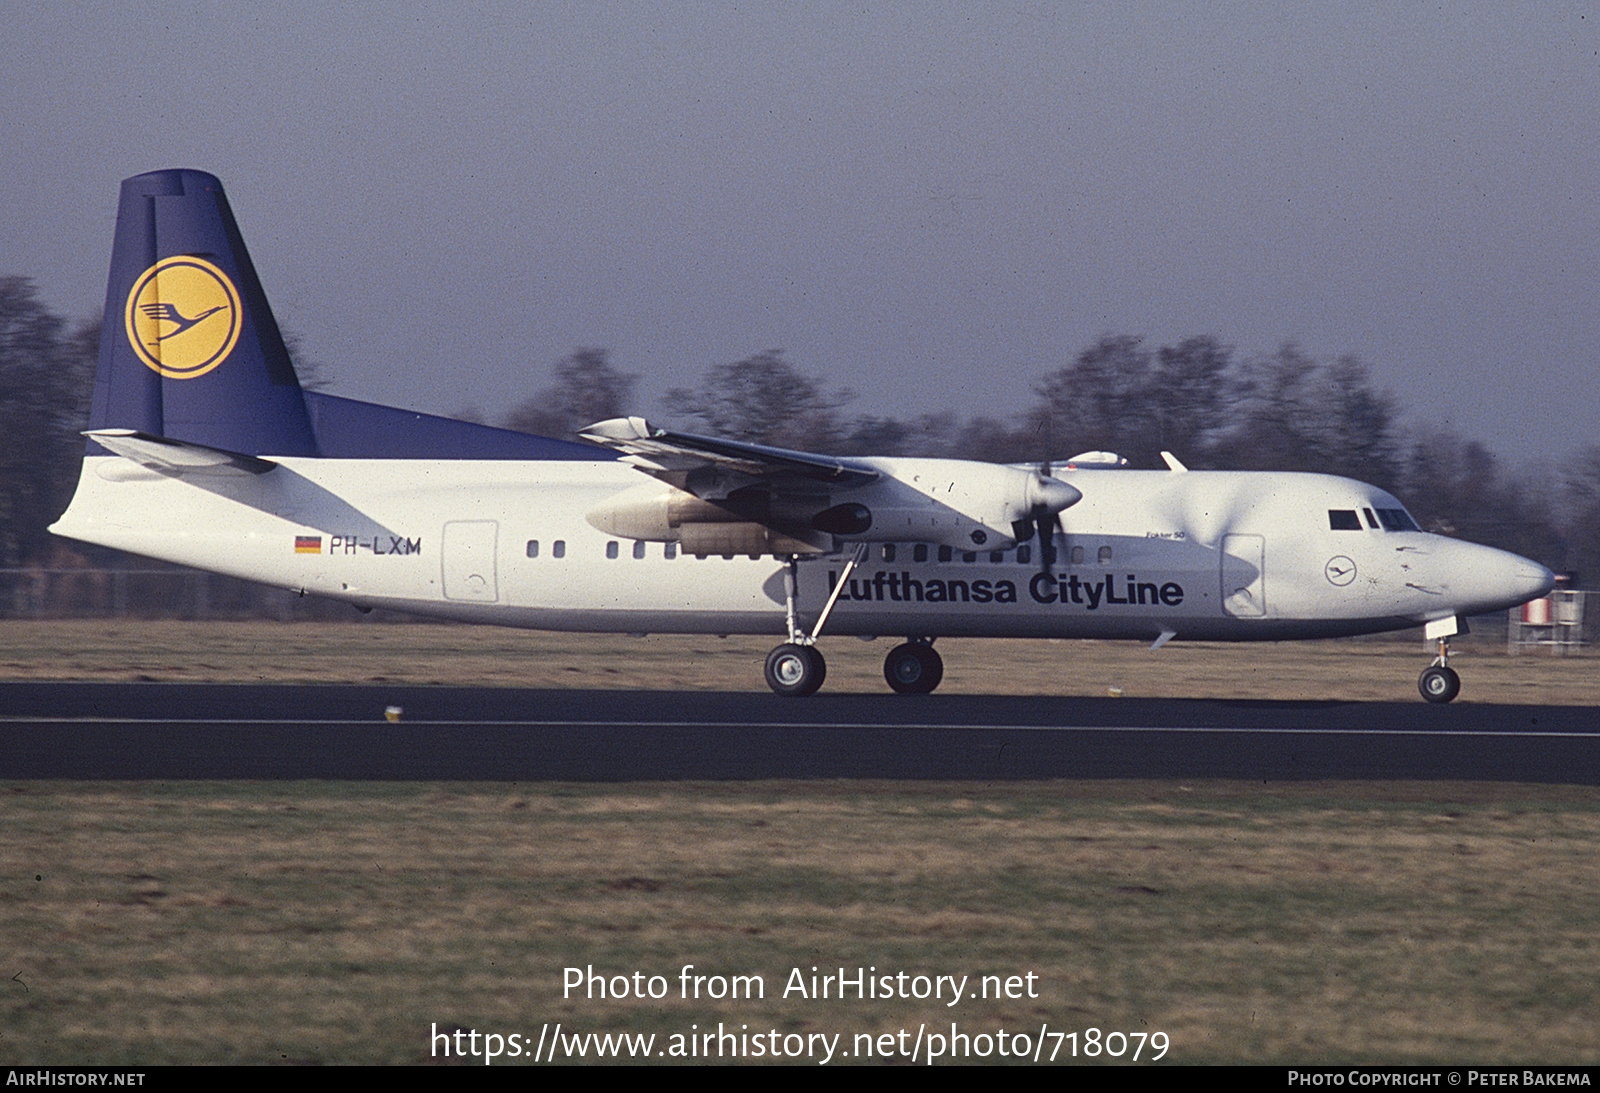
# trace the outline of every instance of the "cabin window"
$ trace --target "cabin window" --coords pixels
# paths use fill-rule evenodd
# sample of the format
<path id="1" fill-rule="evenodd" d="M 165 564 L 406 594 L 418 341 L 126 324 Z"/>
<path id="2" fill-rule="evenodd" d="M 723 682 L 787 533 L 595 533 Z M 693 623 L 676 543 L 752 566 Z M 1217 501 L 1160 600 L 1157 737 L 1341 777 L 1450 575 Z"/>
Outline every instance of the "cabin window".
<path id="1" fill-rule="evenodd" d="M 643 541 L 636 541 L 633 546 L 633 557 L 636 559 L 645 559 L 647 544 Z"/>
<path id="2" fill-rule="evenodd" d="M 532 559 L 539 557 L 539 542 L 536 540 L 528 540 L 526 546 L 526 557 Z"/>
<path id="3" fill-rule="evenodd" d="M 928 545 L 920 543 L 913 546 L 913 560 L 916 562 L 927 562 L 929 555 Z"/>
<path id="4" fill-rule="evenodd" d="M 1003 562 L 1004 558 L 1004 551 L 992 551 L 990 554 L 990 562 L 997 564 Z"/>
<path id="5" fill-rule="evenodd" d="M 1085 559 L 1085 550 L 1081 545 L 1072 547 L 1070 556 L 1071 564 L 1080 565 L 1084 563 Z"/>
<path id="6" fill-rule="evenodd" d="M 896 544 L 886 543 L 881 546 L 881 554 L 883 562 L 894 562 L 896 558 Z"/>
<path id="7" fill-rule="evenodd" d="M 1362 527 L 1358 514 L 1353 510 L 1335 510 L 1328 510 L 1330 530 L 1339 531 L 1361 531 Z"/>
<path id="8" fill-rule="evenodd" d="M 566 543 L 562 540 L 555 540 L 552 545 L 552 556 L 557 559 L 564 558 L 566 550 Z"/>
<path id="9" fill-rule="evenodd" d="M 617 559 L 619 556 L 619 544 L 615 541 L 607 541 L 605 553 L 608 559 Z"/>
<path id="10" fill-rule="evenodd" d="M 1108 545 L 1099 548 L 1098 555 L 1098 562 L 1103 565 L 1111 563 L 1112 557 L 1112 548 Z"/>
<path id="11" fill-rule="evenodd" d="M 951 547 L 947 545 L 941 545 L 938 550 L 938 562 L 950 562 L 953 556 L 953 552 Z"/>
<path id="12" fill-rule="evenodd" d="M 664 545 L 664 558 L 670 560 L 675 559 L 678 553 L 678 544 L 673 542 L 669 542 Z"/>
<path id="13" fill-rule="evenodd" d="M 976 552 L 963 552 L 963 563 L 972 563 L 976 562 L 977 558 Z"/>
<path id="14" fill-rule="evenodd" d="M 1028 564 L 1031 560 L 1031 545 L 1027 544 L 1022 544 L 1017 547 L 1016 554 L 1016 561 L 1020 564 Z"/>

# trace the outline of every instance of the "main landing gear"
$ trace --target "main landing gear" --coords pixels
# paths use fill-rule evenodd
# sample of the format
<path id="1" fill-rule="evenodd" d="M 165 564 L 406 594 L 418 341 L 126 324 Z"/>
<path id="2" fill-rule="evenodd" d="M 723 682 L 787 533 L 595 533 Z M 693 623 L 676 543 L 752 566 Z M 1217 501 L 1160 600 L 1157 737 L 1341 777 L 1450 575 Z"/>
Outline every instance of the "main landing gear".
<path id="1" fill-rule="evenodd" d="M 792 555 L 787 559 L 785 572 L 786 624 L 789 640 L 772 651 L 766 661 L 764 674 L 769 687 L 777 694 L 790 697 L 801 697 L 816 693 L 826 677 L 826 662 L 816 647 L 816 642 L 852 571 L 865 556 L 865 546 L 861 546 L 847 563 L 810 634 L 802 632 L 797 619 L 798 559 Z M 934 690 L 942 679 L 943 669 L 942 659 L 932 646 L 932 638 L 915 638 L 891 650 L 885 659 L 884 676 L 891 688 L 900 694 L 927 694 Z"/>
<path id="2" fill-rule="evenodd" d="M 931 639 L 915 639 L 891 649 L 886 657 L 884 667 L 885 679 L 894 691 L 901 694 L 930 694 L 942 680 L 943 668 L 942 657 L 933 649 Z"/>
<path id="3" fill-rule="evenodd" d="M 789 640 L 772 651 L 767 658 L 764 674 L 769 687 L 777 694 L 789 697 L 803 697 L 814 693 L 821 687 L 826 675 L 826 663 L 815 643 L 851 572 L 865 558 L 866 548 L 864 544 L 859 546 L 845 568 L 824 607 L 811 633 L 807 635 L 800 629 L 796 609 L 798 590 L 798 558 L 792 554 L 787 558 L 785 572 L 786 626 Z"/>
<path id="4" fill-rule="evenodd" d="M 814 645 L 789 642 L 776 647 L 768 656 L 765 667 L 765 675 L 768 685 L 777 694 L 790 697 L 801 697 L 816 693 L 826 678 L 826 664 L 824 658 Z"/>
<path id="5" fill-rule="evenodd" d="M 1458 673 L 1448 666 L 1449 646 L 1449 635 L 1443 635 L 1438 638 L 1438 654 L 1430 666 L 1421 673 L 1418 684 L 1420 694 L 1429 703 L 1442 704 L 1451 702 L 1460 693 L 1461 683 Z"/>

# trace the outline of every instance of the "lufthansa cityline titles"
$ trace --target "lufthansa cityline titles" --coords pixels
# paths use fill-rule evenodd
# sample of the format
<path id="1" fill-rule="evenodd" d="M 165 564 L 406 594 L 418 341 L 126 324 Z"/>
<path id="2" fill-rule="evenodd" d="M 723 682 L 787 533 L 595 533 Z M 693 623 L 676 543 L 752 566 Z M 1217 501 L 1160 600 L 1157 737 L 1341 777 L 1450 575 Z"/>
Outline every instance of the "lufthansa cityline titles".
<path id="1" fill-rule="evenodd" d="M 908 570 L 898 572 L 879 571 L 866 578 L 849 578 L 838 598 L 843 601 L 882 602 L 931 602 L 1018 603 L 1018 585 L 1011 580 L 914 578 Z M 1082 580 L 1076 573 L 1060 579 L 1050 572 L 1037 572 L 1026 584 L 1031 599 L 1038 604 L 1082 605 L 1091 612 L 1103 605 L 1177 607 L 1183 602 L 1185 591 L 1177 582 L 1140 581 L 1137 574 L 1128 573 L 1120 587 L 1112 573 L 1106 573 L 1103 580 Z M 839 583 L 838 570 L 828 570 L 828 586 L 830 594 Z"/>

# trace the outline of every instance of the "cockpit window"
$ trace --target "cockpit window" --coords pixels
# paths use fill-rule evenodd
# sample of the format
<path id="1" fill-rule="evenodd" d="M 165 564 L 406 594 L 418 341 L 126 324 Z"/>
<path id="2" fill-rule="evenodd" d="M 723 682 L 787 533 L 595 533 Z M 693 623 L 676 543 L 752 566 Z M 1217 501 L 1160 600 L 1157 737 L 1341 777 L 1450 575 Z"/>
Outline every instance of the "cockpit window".
<path id="1" fill-rule="evenodd" d="M 1380 526 L 1372 508 L 1368 507 L 1362 510 L 1366 518 L 1368 528 L 1372 530 L 1378 530 Z"/>
<path id="2" fill-rule="evenodd" d="M 1404 509 L 1398 508 L 1380 508 L 1376 511 L 1386 531 L 1416 531 L 1420 530 L 1414 521 Z"/>
<path id="3" fill-rule="evenodd" d="M 1328 510 L 1330 530 L 1351 530 L 1358 531 L 1362 529 L 1359 517 L 1354 510 Z"/>

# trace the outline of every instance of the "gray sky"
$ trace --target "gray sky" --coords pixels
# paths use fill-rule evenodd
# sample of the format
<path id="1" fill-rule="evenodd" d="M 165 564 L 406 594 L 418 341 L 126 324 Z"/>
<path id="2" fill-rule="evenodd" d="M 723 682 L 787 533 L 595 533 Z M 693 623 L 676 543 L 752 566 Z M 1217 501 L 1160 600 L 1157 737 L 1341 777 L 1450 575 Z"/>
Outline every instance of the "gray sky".
<path id="1" fill-rule="evenodd" d="M 641 409 L 715 365 L 771 348 L 858 396 L 853 411 L 904 415 L 940 409 L 1008 416 L 1032 402 L 1032 384 L 1104 332 L 1143 334 L 1156 343 L 1208 332 L 1252 354 L 1292 337 L 1318 357 L 1354 351 L 1401 400 L 1413 426 L 1444 425 L 1488 443 L 1514 465 L 1600 441 L 1600 4 L 1477 3 L 825 4 L 207 4 L 11 4 L 0 41 L 0 272 L 34 276 L 51 307 L 82 317 L 102 304 L 119 180 L 149 169 L 195 166 L 222 177 L 277 315 L 329 369 L 337 394 L 442 413 L 474 405 L 494 418 L 547 382 L 550 364 L 577 346 L 601 346 L 641 378 Z"/>

